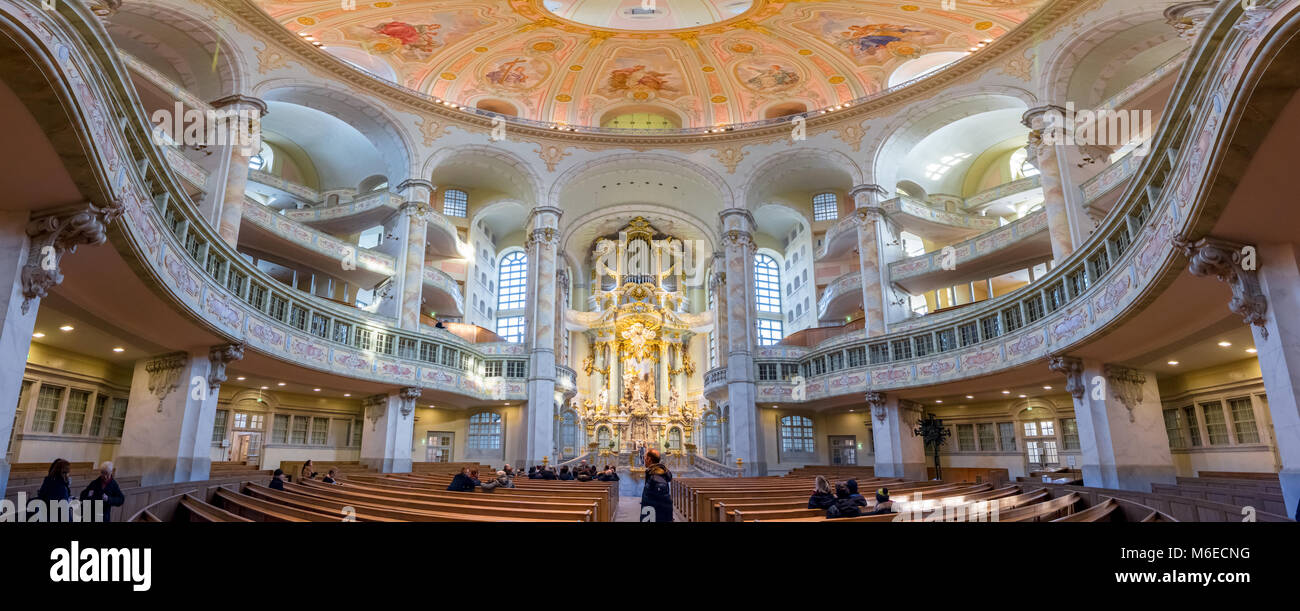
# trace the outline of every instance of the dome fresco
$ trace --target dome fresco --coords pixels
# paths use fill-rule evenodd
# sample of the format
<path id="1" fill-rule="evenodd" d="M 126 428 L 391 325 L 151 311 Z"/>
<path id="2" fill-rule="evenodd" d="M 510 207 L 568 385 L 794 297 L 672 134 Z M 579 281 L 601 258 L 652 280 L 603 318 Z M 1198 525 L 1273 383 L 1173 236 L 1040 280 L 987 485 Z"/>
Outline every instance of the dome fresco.
<path id="1" fill-rule="evenodd" d="M 794 104 L 811 110 L 842 104 L 886 89 L 892 73 L 905 63 L 937 53 L 965 52 L 1010 31 L 1044 4 L 1044 0 L 964 0 L 949 12 L 933 2 L 914 3 L 873 0 L 583 0 L 415 0 L 362 3 L 344 11 L 336 0 L 258 0 L 261 7 L 290 30 L 320 43 L 321 48 L 364 69 L 414 90 L 466 106 L 495 109 L 512 108 L 520 118 L 574 125 L 595 125 L 625 109 L 660 113 L 682 127 L 706 127 L 760 120 Z"/>

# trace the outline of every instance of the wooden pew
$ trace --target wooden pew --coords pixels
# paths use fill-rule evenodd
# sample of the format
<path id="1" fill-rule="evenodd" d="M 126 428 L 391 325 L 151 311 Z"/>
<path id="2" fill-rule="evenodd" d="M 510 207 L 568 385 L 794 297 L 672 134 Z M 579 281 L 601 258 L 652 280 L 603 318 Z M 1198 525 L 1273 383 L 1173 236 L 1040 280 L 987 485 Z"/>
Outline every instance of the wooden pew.
<path id="1" fill-rule="evenodd" d="M 587 495 L 580 493 L 569 495 L 522 492 L 511 493 L 481 492 L 470 493 L 450 492 L 443 490 L 432 490 L 395 486 L 387 486 L 381 483 L 363 483 L 347 480 L 338 485 L 343 489 L 382 495 L 400 499 L 458 502 L 470 501 L 476 504 L 495 506 L 538 509 L 587 507 L 596 509 L 596 521 L 610 521 L 610 516 L 604 514 L 608 511 L 608 506 L 601 507 L 602 498 L 594 493 Z M 304 485 L 329 487 L 333 485 L 316 482 L 299 482 Z M 473 494 L 472 498 L 465 496 Z"/>
<path id="2" fill-rule="evenodd" d="M 351 504 L 372 505 L 397 509 L 472 516 L 558 520 L 563 521 L 593 521 L 595 506 L 580 507 L 562 504 L 557 509 L 530 509 L 488 506 L 474 502 L 475 493 L 462 493 L 465 498 L 459 502 L 440 501 L 405 500 L 341 487 L 315 486 L 287 483 L 285 490 L 311 496 L 324 496 L 332 500 L 343 500 Z"/>
<path id="3" fill-rule="evenodd" d="M 180 508 L 188 513 L 188 521 L 193 522 L 249 522 L 253 521 L 207 503 L 197 498 L 192 494 L 186 494 L 180 500 Z"/>
<path id="4" fill-rule="evenodd" d="M 1074 513 L 1050 521 L 1053 522 L 1092 522 L 1111 521 L 1112 516 L 1119 510 L 1119 503 L 1112 498 L 1107 498 L 1100 503 Z"/>
<path id="5" fill-rule="evenodd" d="M 718 521 L 764 521 L 776 519 L 825 516 L 827 509 L 811 509 L 806 507 L 807 496 L 799 502 L 793 504 L 789 502 L 763 503 L 734 502 L 729 505 L 724 502 L 717 507 Z M 992 491 L 991 484 L 980 484 L 972 486 L 963 486 L 957 485 L 930 489 L 924 493 L 926 499 L 934 500 Z M 861 511 L 865 513 L 873 510 L 876 504 L 872 498 Z"/>

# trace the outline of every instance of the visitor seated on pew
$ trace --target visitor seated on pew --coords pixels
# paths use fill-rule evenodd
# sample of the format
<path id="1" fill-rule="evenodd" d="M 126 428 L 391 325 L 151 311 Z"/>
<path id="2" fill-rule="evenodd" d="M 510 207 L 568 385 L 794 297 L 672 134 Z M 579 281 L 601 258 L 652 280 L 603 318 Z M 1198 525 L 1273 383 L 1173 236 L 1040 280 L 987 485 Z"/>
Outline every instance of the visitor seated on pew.
<path id="1" fill-rule="evenodd" d="M 620 479 L 614 467 L 607 465 L 604 471 L 600 473 L 597 479 L 604 482 L 617 481 Z"/>
<path id="2" fill-rule="evenodd" d="M 496 478 L 482 482 L 481 487 L 483 491 L 490 491 L 499 488 L 513 488 L 515 487 L 507 472 L 503 470 L 496 471 Z"/>
<path id="3" fill-rule="evenodd" d="M 68 460 L 58 458 L 53 461 L 47 475 L 37 493 L 37 499 L 47 502 L 60 501 L 71 501 L 71 495 L 69 482 L 71 466 Z"/>
<path id="4" fill-rule="evenodd" d="M 540 479 L 541 477 L 536 466 L 529 466 L 528 476 L 527 474 L 528 479 Z"/>
<path id="5" fill-rule="evenodd" d="M 557 475 L 552 467 L 542 467 L 541 472 L 541 479 L 548 480 L 558 480 Z"/>
<path id="6" fill-rule="evenodd" d="M 671 473 L 660 461 L 660 455 L 658 450 L 652 448 L 646 451 L 644 459 L 646 465 L 645 478 L 641 503 L 641 522 L 673 522 L 673 512 L 672 499 L 670 491 Z M 613 467 L 608 467 L 609 471 L 613 471 Z"/>
<path id="7" fill-rule="evenodd" d="M 815 489 L 809 499 L 807 508 L 812 509 L 825 509 L 834 504 L 835 498 L 828 481 L 824 476 L 818 475 L 815 480 Z"/>
<path id="8" fill-rule="evenodd" d="M 340 484 L 337 480 L 338 468 L 330 468 L 326 476 L 322 479 L 322 483 L 331 484 Z"/>
<path id="9" fill-rule="evenodd" d="M 826 517 L 830 519 L 856 517 L 862 515 L 859 507 L 853 499 L 846 484 L 841 483 L 836 485 L 835 490 L 835 501 L 826 509 Z"/>
<path id="10" fill-rule="evenodd" d="M 446 490 L 448 491 L 467 492 L 473 492 L 476 487 L 482 486 L 477 477 L 478 472 L 467 467 L 462 469 L 460 473 L 455 476 Z"/>
<path id="11" fill-rule="evenodd" d="M 313 479 L 317 474 L 313 469 L 313 464 L 311 460 L 307 460 L 303 465 L 300 475 L 300 481 L 303 480 Z"/>
<path id="12" fill-rule="evenodd" d="M 893 502 L 889 496 L 889 492 L 887 488 L 881 488 L 876 491 L 876 507 L 867 515 L 875 515 L 896 513 Z"/>
<path id="13" fill-rule="evenodd" d="M 584 482 L 591 481 L 593 478 L 590 472 L 585 468 L 580 468 L 575 470 L 575 480 L 577 481 Z"/>
<path id="14" fill-rule="evenodd" d="M 505 464 L 502 469 L 506 474 L 510 478 L 512 479 L 517 476 L 510 464 Z"/>
<path id="15" fill-rule="evenodd" d="M 100 466 L 100 476 L 89 484 L 79 495 L 79 499 L 83 501 L 103 501 L 102 519 L 105 523 L 111 521 L 111 507 L 116 507 L 124 504 L 125 498 L 115 478 L 115 469 L 112 462 L 106 461 Z"/>
<path id="16" fill-rule="evenodd" d="M 849 497 L 858 507 L 865 507 L 867 504 L 865 497 L 858 492 L 858 485 L 855 479 L 850 479 L 845 482 L 845 485 L 849 493 Z"/>
<path id="17" fill-rule="evenodd" d="M 566 465 L 561 467 L 558 477 L 559 480 L 570 481 L 574 480 L 574 475 L 570 472 L 569 467 Z"/>
<path id="18" fill-rule="evenodd" d="M 269 484 L 269 488 L 282 491 L 284 490 L 284 473 L 282 469 L 276 469 L 273 473 L 272 479 Z"/>

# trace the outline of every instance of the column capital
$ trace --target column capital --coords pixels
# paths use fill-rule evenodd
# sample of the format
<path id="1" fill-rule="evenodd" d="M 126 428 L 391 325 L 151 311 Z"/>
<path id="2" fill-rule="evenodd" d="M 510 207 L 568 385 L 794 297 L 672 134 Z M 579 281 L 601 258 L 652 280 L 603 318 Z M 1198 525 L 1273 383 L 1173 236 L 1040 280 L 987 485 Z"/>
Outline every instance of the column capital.
<path id="1" fill-rule="evenodd" d="M 849 196 L 856 199 L 859 194 L 865 193 L 879 195 L 886 195 L 889 191 L 880 185 L 873 183 L 865 183 L 863 184 L 855 185 L 848 192 Z"/>
<path id="2" fill-rule="evenodd" d="M 1028 109 L 1022 114 L 1021 123 L 1026 127 L 1032 130 L 1038 131 L 1043 129 L 1046 121 L 1046 117 L 1050 115 L 1058 115 L 1063 120 L 1068 110 L 1064 107 L 1052 104 L 1048 104 Z"/>
<path id="3" fill-rule="evenodd" d="M 400 412 L 403 417 L 408 417 L 413 413 L 417 399 L 422 395 L 422 389 L 418 387 L 403 387 L 396 393 L 400 401 Z"/>
<path id="4" fill-rule="evenodd" d="M 885 392 L 870 391 L 865 394 L 865 400 L 876 420 L 883 423 L 887 418 L 886 404 L 887 400 L 887 396 Z"/>
<path id="5" fill-rule="evenodd" d="M 27 259 L 21 273 L 24 300 L 21 309 L 23 315 L 29 311 L 31 301 L 44 298 L 47 294 L 48 289 L 61 283 L 63 278 L 59 265 L 64 253 L 75 252 L 78 244 L 97 245 L 107 241 L 107 227 L 124 212 L 125 208 L 120 201 L 114 201 L 103 208 L 90 202 L 45 213 L 29 222 L 25 230 L 30 240 L 30 248 Z"/>
<path id="6" fill-rule="evenodd" d="M 424 202 L 416 201 L 406 201 L 398 207 L 399 214 L 411 217 L 418 217 L 424 220 L 432 211 L 430 205 Z"/>
<path id="7" fill-rule="evenodd" d="M 1125 367 L 1107 364 L 1103 368 L 1112 396 L 1120 401 L 1129 412 L 1129 419 L 1131 423 L 1137 421 L 1133 409 L 1142 402 L 1142 388 L 1146 381 L 1146 376 L 1140 371 Z"/>
<path id="8" fill-rule="evenodd" d="M 530 251 L 536 246 L 543 246 L 558 247 L 559 239 L 559 234 L 557 229 L 552 227 L 542 227 L 531 230 L 528 235 L 525 244 L 525 250 Z"/>
<path id="9" fill-rule="evenodd" d="M 1062 355 L 1049 356 L 1048 366 L 1051 371 L 1063 374 L 1067 377 L 1066 389 L 1076 400 L 1082 398 L 1086 389 L 1083 379 L 1083 364 L 1081 359 Z"/>
<path id="10" fill-rule="evenodd" d="M 246 345 L 242 342 L 214 346 L 210 348 L 209 354 L 210 368 L 208 376 L 209 389 L 214 392 L 218 391 L 221 384 L 227 380 L 226 367 L 231 362 L 242 360 L 244 356 Z"/>
<path id="11" fill-rule="evenodd" d="M 744 208 L 728 208 L 721 211 L 719 214 L 720 223 L 724 231 L 731 229 L 736 229 L 748 232 L 756 225 L 755 219 L 750 211 Z"/>
<path id="12" fill-rule="evenodd" d="M 149 377 L 147 388 L 159 401 L 157 410 L 160 414 L 163 410 L 164 401 L 169 394 L 178 388 L 180 384 L 180 375 L 189 359 L 188 355 L 184 352 L 178 352 L 155 357 L 145 363 L 145 370 Z"/>
<path id="13" fill-rule="evenodd" d="M 259 98 L 237 94 L 216 99 L 209 103 L 215 108 L 229 108 L 234 110 L 257 109 L 262 117 L 266 116 L 269 112 L 269 108 L 265 101 Z"/>
<path id="14" fill-rule="evenodd" d="M 1229 310 L 1243 317 L 1243 322 L 1257 326 L 1265 340 L 1268 336 L 1266 324 L 1267 300 L 1261 289 L 1254 259 L 1254 247 L 1207 236 L 1194 240 L 1182 235 L 1173 237 L 1172 242 L 1189 260 L 1188 271 L 1195 276 L 1212 276 L 1232 287 L 1233 296 L 1229 303 Z M 1245 257 L 1250 252 L 1250 261 Z"/>
<path id="15" fill-rule="evenodd" d="M 1192 2 L 1188 2 L 1172 5 L 1166 8 L 1163 13 L 1167 24 L 1177 32 L 1179 38 L 1189 42 L 1194 42 L 1199 35 L 1204 25 L 1219 3 L 1215 0 L 1203 0 Z"/>
<path id="16" fill-rule="evenodd" d="M 437 188 L 431 181 L 423 179 L 407 179 L 398 184 L 396 189 L 403 194 L 404 199 L 408 202 L 413 202 L 425 204 L 432 204 L 433 195 L 437 192 Z"/>
<path id="17" fill-rule="evenodd" d="M 535 225 L 535 220 L 539 220 L 547 226 L 554 227 L 558 227 L 559 222 L 563 215 L 563 210 L 554 206 L 535 206 L 530 211 L 528 217 L 528 224 Z M 554 216 L 553 220 L 546 219 L 547 215 Z"/>
<path id="18" fill-rule="evenodd" d="M 387 405 L 387 395 L 381 394 L 364 397 L 361 402 L 364 415 L 372 423 L 372 431 L 376 430 L 376 423 L 385 413 Z"/>

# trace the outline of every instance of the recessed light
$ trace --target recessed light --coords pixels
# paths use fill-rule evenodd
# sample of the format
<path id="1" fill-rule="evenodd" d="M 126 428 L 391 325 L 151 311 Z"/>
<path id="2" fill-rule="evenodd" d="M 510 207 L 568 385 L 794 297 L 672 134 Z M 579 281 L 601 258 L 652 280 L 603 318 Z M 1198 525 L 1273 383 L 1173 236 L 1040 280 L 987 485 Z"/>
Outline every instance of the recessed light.
<path id="1" fill-rule="evenodd" d="M 968 399 L 974 399 L 974 396 L 972 395 L 966 395 L 965 397 Z"/>
<path id="2" fill-rule="evenodd" d="M 124 352 L 124 348 L 118 347 L 116 347 L 112 349 L 113 352 L 118 353 Z"/>
<path id="3" fill-rule="evenodd" d="M 851 413 L 855 411 L 856 410 L 850 409 L 849 412 Z"/>
<path id="4" fill-rule="evenodd" d="M 943 400 L 935 400 L 935 403 L 943 403 Z"/>
<path id="5" fill-rule="evenodd" d="M 1021 398 L 1025 398 L 1028 396 L 1024 394 L 1019 394 L 1018 397 Z"/>
<path id="6" fill-rule="evenodd" d="M 244 376 L 240 376 L 236 378 L 239 381 L 244 381 L 246 378 Z"/>
<path id="7" fill-rule="evenodd" d="M 270 388 L 267 386 L 261 386 L 261 390 L 266 390 Z"/>
<path id="8" fill-rule="evenodd" d="M 1167 364 L 1173 366 L 1177 366 L 1180 362 L 1176 360 L 1171 360 L 1167 362 Z"/>
<path id="9" fill-rule="evenodd" d="M 1051 390 L 1053 387 L 1049 385 L 1044 385 L 1042 388 L 1045 390 Z"/>
<path id="10" fill-rule="evenodd" d="M 45 334 L 41 332 L 36 332 L 34 333 L 33 334 L 33 338 L 41 338 L 45 337 Z"/>
<path id="11" fill-rule="evenodd" d="M 1248 353 L 1253 354 L 1257 353 L 1257 349 L 1253 348 L 1249 348 L 1245 350 Z"/>
<path id="12" fill-rule="evenodd" d="M 61 329 L 59 330 L 66 332 L 74 330 L 74 326 L 67 324 L 64 325 L 58 328 Z"/>
<path id="13" fill-rule="evenodd" d="M 1220 341 L 1219 343 L 1218 341 L 1218 346 L 1223 347 L 1229 347 L 1232 345 L 1231 342 L 1225 341 Z"/>
<path id="14" fill-rule="evenodd" d="M 286 383 L 282 382 L 278 382 L 280 383 L 277 383 L 277 386 L 281 387 L 286 386 Z"/>
<path id="15" fill-rule="evenodd" d="M 315 388 L 314 387 L 313 392 L 320 392 L 321 390 L 321 388 Z"/>
<path id="16" fill-rule="evenodd" d="M 346 393 L 342 396 L 346 397 L 350 397 L 351 395 L 350 393 Z"/>
<path id="17" fill-rule="evenodd" d="M 1000 392 L 1005 395 L 1006 394 L 1010 394 L 1010 391 L 1008 390 L 1004 390 Z"/>

